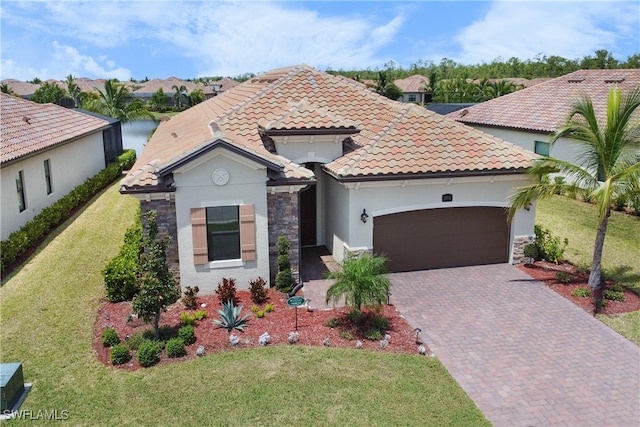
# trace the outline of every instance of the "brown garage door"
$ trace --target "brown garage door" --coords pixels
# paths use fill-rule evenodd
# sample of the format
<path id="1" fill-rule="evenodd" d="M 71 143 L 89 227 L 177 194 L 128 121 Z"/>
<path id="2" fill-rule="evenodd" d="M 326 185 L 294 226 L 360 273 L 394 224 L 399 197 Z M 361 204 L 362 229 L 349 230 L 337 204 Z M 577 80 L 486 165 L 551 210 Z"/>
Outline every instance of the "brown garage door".
<path id="1" fill-rule="evenodd" d="M 375 254 L 385 254 L 390 260 L 388 267 L 390 271 L 395 272 L 486 264 L 503 263 L 508 261 L 509 231 L 505 209 L 493 207 L 461 207 L 455 208 L 422 210 L 399 213 L 375 217 L 374 222 L 373 246 Z"/>

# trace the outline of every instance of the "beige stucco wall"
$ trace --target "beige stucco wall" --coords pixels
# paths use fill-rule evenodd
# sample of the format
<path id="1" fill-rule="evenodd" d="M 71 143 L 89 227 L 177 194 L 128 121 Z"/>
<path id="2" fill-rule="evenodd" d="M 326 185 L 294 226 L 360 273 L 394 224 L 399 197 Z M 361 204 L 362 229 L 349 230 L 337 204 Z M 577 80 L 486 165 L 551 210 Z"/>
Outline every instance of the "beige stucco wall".
<path id="1" fill-rule="evenodd" d="M 249 281 L 261 277 L 268 281 L 269 275 L 268 230 L 266 175 L 266 168 L 221 148 L 218 148 L 173 173 L 177 189 L 175 193 L 176 207 L 176 217 L 178 232 L 178 248 L 180 259 L 180 276 L 182 286 L 199 286 L 201 294 L 214 294 L 218 284 L 223 277 L 236 279 L 237 289 L 249 289 Z M 205 266 L 196 266 L 193 262 L 193 245 L 190 221 L 190 209 L 196 207 L 206 207 L 253 204 L 255 209 L 256 247 L 256 261 L 230 260 L 211 262 Z M 228 170 L 230 177 L 228 183 L 224 185 L 213 184 L 212 173 L 218 169 Z"/>
<path id="2" fill-rule="evenodd" d="M 526 185 L 530 182 L 526 175 L 504 175 L 461 178 L 396 181 L 385 181 L 342 185 L 332 178 L 327 179 L 327 207 L 326 244 L 336 259 L 342 260 L 345 250 L 356 251 L 373 249 L 373 217 L 413 210 L 476 206 L 508 207 L 508 197 L 515 187 Z M 522 210 L 517 213 L 511 225 L 511 248 L 514 238 L 533 235 L 535 216 L 535 205 L 528 211 Z M 442 202 L 442 195 L 448 193 L 453 195 L 453 202 Z M 362 223 L 360 216 L 364 208 L 369 216 L 367 223 Z"/>
<path id="3" fill-rule="evenodd" d="M 40 153 L 0 168 L 1 191 L 0 195 L 1 211 L 1 239 L 5 240 L 13 232 L 17 230 L 31 220 L 45 208 L 49 206 L 105 167 L 102 131 Z M 26 205 L 26 211 L 19 212 L 15 177 L 19 170 L 23 170 Z M 52 193 L 47 196 L 44 166 L 45 159 L 50 159 L 52 186 Z"/>

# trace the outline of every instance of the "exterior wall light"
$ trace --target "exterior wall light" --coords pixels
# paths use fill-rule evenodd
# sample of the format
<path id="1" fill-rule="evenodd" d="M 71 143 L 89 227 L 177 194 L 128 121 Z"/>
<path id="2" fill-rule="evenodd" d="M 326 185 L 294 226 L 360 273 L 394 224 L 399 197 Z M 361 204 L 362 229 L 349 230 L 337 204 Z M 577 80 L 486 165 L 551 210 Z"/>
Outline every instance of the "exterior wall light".
<path id="1" fill-rule="evenodd" d="M 360 216 L 361 221 L 364 223 L 366 223 L 369 216 L 366 212 L 366 209 L 363 209 L 362 214 Z"/>

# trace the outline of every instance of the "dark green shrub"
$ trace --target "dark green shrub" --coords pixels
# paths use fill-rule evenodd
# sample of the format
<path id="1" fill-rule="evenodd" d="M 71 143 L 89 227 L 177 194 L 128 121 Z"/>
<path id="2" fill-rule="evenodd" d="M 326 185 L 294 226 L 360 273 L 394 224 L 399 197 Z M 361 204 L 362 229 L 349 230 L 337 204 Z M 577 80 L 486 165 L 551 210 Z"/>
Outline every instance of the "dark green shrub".
<path id="1" fill-rule="evenodd" d="M 290 243 L 288 239 L 284 236 L 283 237 L 282 235 L 278 237 L 277 244 L 278 254 L 282 255 L 283 254 L 287 254 L 290 248 Z"/>
<path id="2" fill-rule="evenodd" d="M 142 246 L 143 234 L 139 211 L 136 213 L 136 222 L 125 231 L 124 242 L 118 254 L 108 262 L 102 272 L 105 285 L 107 299 L 112 302 L 128 301 L 132 299 L 139 290 L 136 274 L 139 258 L 143 248 Z"/>
<path id="3" fill-rule="evenodd" d="M 141 366 L 146 367 L 151 366 L 155 364 L 159 361 L 159 354 L 161 353 L 162 347 L 160 343 L 156 341 L 149 340 L 145 340 L 138 349 L 137 353 L 137 357 L 139 362 Z"/>
<path id="4" fill-rule="evenodd" d="M 286 269 L 278 272 L 276 276 L 276 288 L 280 291 L 284 293 L 290 292 L 293 288 L 293 279 L 292 274 L 290 269 Z"/>
<path id="5" fill-rule="evenodd" d="M 193 309 L 197 307 L 197 296 L 199 292 L 199 287 L 197 286 L 194 287 L 186 286 L 184 293 L 184 295 L 181 300 L 184 305 L 187 309 Z"/>
<path id="6" fill-rule="evenodd" d="M 149 339 L 145 336 L 144 332 L 137 332 L 133 334 L 127 339 L 125 343 L 128 348 L 132 350 L 137 350 L 142 343 L 147 339 Z M 151 338 L 153 338 L 153 332 L 151 329 Z"/>
<path id="7" fill-rule="evenodd" d="M 336 317 L 331 317 L 325 321 L 325 325 L 328 327 L 333 328 L 340 326 L 342 324 L 341 320 Z"/>
<path id="8" fill-rule="evenodd" d="M 347 321 L 352 325 L 359 327 L 362 325 L 365 319 L 365 315 L 360 311 L 355 309 L 350 311 L 349 311 L 346 316 Z"/>
<path id="9" fill-rule="evenodd" d="M 123 344 L 118 344 L 111 348 L 110 360 L 113 365 L 120 365 L 125 363 L 131 360 L 131 356 L 129 348 Z"/>
<path id="10" fill-rule="evenodd" d="M 614 209 L 617 211 L 624 211 L 626 207 L 629 202 L 629 198 L 627 194 L 625 193 L 617 196 L 614 200 Z"/>
<path id="11" fill-rule="evenodd" d="M 265 288 L 266 282 L 262 277 L 258 277 L 258 279 L 250 281 L 250 293 L 252 302 L 256 304 L 260 304 L 264 303 L 267 299 L 267 289 Z"/>
<path id="12" fill-rule="evenodd" d="M 223 278 L 221 283 L 220 281 L 215 292 L 216 292 L 221 303 L 225 303 L 225 302 L 230 300 L 235 301 L 236 288 L 235 279 L 231 278 Z"/>
<path id="13" fill-rule="evenodd" d="M 168 357 L 173 358 L 182 356 L 186 354 L 185 345 L 184 341 L 180 338 L 173 338 L 166 342 L 165 351 Z"/>
<path id="14" fill-rule="evenodd" d="M 290 269 L 290 259 L 288 254 L 280 254 L 282 255 L 278 255 L 277 259 L 278 271 L 283 271 L 289 269 Z"/>
<path id="15" fill-rule="evenodd" d="M 389 320 L 385 317 L 381 315 L 377 314 L 376 313 L 371 320 L 371 328 L 377 329 L 377 330 L 381 332 L 385 332 L 389 327 Z"/>
<path id="16" fill-rule="evenodd" d="M 552 235 L 550 231 L 538 225 L 535 225 L 534 230 L 536 238 L 536 244 L 538 248 L 539 256 L 547 260 L 557 264 L 561 260 L 565 250 L 568 245 L 568 239 L 561 240 L 560 237 Z"/>
<path id="17" fill-rule="evenodd" d="M 280 291 L 286 293 L 290 292 L 293 289 L 294 283 L 290 267 L 290 260 L 289 255 L 290 243 L 287 238 L 281 235 L 278 239 L 277 243 L 278 253 L 277 264 L 278 262 L 278 272 L 276 276 L 276 288 Z"/>
<path id="18" fill-rule="evenodd" d="M 174 327 L 166 325 L 164 326 L 159 327 L 159 339 L 161 342 L 165 342 L 173 338 L 178 337 L 178 329 Z"/>
<path id="19" fill-rule="evenodd" d="M 103 331 L 101 335 L 101 341 L 103 345 L 108 347 L 112 347 L 120 343 L 120 339 L 116 331 L 112 328 L 108 328 L 104 330 Z"/>
<path id="20" fill-rule="evenodd" d="M 624 287 L 620 284 L 617 283 L 607 287 L 609 288 L 606 288 L 612 291 L 625 293 L 624 292 Z"/>
<path id="21" fill-rule="evenodd" d="M 530 260 L 534 260 L 538 259 L 539 254 L 537 245 L 534 243 L 530 243 L 525 245 L 523 249 L 523 253 L 524 257 Z"/>
<path id="22" fill-rule="evenodd" d="M 608 300 L 617 301 L 624 301 L 625 297 L 624 292 L 620 291 L 616 291 L 611 289 L 608 289 L 604 291 L 604 298 Z"/>
<path id="23" fill-rule="evenodd" d="M 557 271 L 555 275 L 556 280 L 561 283 L 565 284 L 571 282 L 571 280 L 575 277 L 569 273 L 565 271 Z"/>
<path id="24" fill-rule="evenodd" d="M 126 149 L 117 159 L 118 165 L 122 171 L 130 170 L 135 163 L 136 159 L 136 151 L 133 149 Z"/>
<path id="25" fill-rule="evenodd" d="M 573 290 L 571 294 L 573 296 L 579 297 L 586 298 L 590 296 L 590 292 L 587 288 L 581 287 Z"/>
<path id="26" fill-rule="evenodd" d="M 556 194 L 561 195 L 563 192 L 565 182 L 565 178 L 562 176 L 555 176 L 554 179 L 554 185 L 556 185 L 554 192 Z"/>
<path id="27" fill-rule="evenodd" d="M 339 335 L 341 339 L 342 338 L 347 340 L 351 340 L 355 339 L 355 338 L 354 334 L 351 331 L 343 330 L 345 331 L 340 331 Z"/>
<path id="28" fill-rule="evenodd" d="M 194 326 L 190 325 L 188 325 L 181 327 L 178 331 L 178 337 L 182 340 L 185 345 L 189 345 L 195 342 L 196 341 L 195 332 Z"/>

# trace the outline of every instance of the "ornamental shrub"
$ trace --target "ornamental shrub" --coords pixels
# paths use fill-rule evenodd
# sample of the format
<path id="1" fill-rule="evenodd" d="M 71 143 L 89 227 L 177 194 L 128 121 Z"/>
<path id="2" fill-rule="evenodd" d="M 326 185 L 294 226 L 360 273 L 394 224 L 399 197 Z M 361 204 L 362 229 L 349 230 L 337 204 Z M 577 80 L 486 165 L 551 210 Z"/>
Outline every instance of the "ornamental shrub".
<path id="1" fill-rule="evenodd" d="M 549 230 L 544 228 L 539 225 L 535 225 L 534 230 L 536 238 L 535 242 L 538 248 L 539 256 L 549 261 L 551 261 L 557 264 L 561 261 L 563 255 L 568 245 L 568 239 L 561 240 L 559 236 L 554 236 Z"/>
<path id="2" fill-rule="evenodd" d="M 264 303 L 267 299 L 267 289 L 265 288 L 266 282 L 262 277 L 258 277 L 258 279 L 250 281 L 250 293 L 252 302 L 256 304 L 260 304 Z"/>
<path id="3" fill-rule="evenodd" d="M 187 285 L 184 292 L 184 295 L 181 300 L 184 305 L 186 309 L 195 309 L 197 306 L 197 296 L 199 292 L 199 286 L 192 287 Z"/>
<path id="4" fill-rule="evenodd" d="M 182 324 L 183 326 L 190 325 L 194 325 L 195 323 L 195 315 L 188 312 L 184 312 L 180 314 L 181 325 Z"/>
<path id="5" fill-rule="evenodd" d="M 138 349 L 137 354 L 138 360 L 141 366 L 146 367 L 152 366 L 159 361 L 159 355 L 162 349 L 161 345 L 159 342 L 151 340 L 145 340 Z"/>
<path id="6" fill-rule="evenodd" d="M 108 328 L 104 330 L 103 331 L 101 335 L 101 341 L 105 347 L 112 347 L 120 343 L 120 339 L 116 331 L 112 328 Z"/>
<path id="7" fill-rule="evenodd" d="M 617 301 L 624 301 L 625 297 L 623 292 L 610 289 L 608 289 L 604 291 L 604 298 L 608 300 Z"/>
<path id="8" fill-rule="evenodd" d="M 196 310 L 193 315 L 195 319 L 199 321 L 202 320 L 208 316 L 208 312 L 205 310 L 199 309 L 201 310 Z"/>
<path id="9" fill-rule="evenodd" d="M 182 356 L 186 354 L 185 344 L 181 338 L 173 338 L 166 342 L 165 347 L 165 351 L 168 357 L 173 358 Z"/>
<path id="10" fill-rule="evenodd" d="M 587 288 L 583 287 L 581 287 L 573 290 L 571 294 L 573 296 L 585 298 L 590 296 L 590 292 Z"/>
<path id="11" fill-rule="evenodd" d="M 230 300 L 235 301 L 236 288 L 235 279 L 231 278 L 223 278 L 221 283 L 220 281 L 215 292 L 216 292 L 221 303 L 224 303 Z"/>
<path id="12" fill-rule="evenodd" d="M 122 344 L 118 344 L 111 348 L 110 360 L 113 365 L 120 365 L 128 362 L 131 358 L 130 350 L 126 345 Z"/>
<path id="13" fill-rule="evenodd" d="M 195 330 L 193 325 L 188 325 L 181 327 L 178 331 L 178 338 L 179 338 L 183 341 L 185 345 L 189 345 L 195 342 L 196 340 L 195 334 Z"/>

